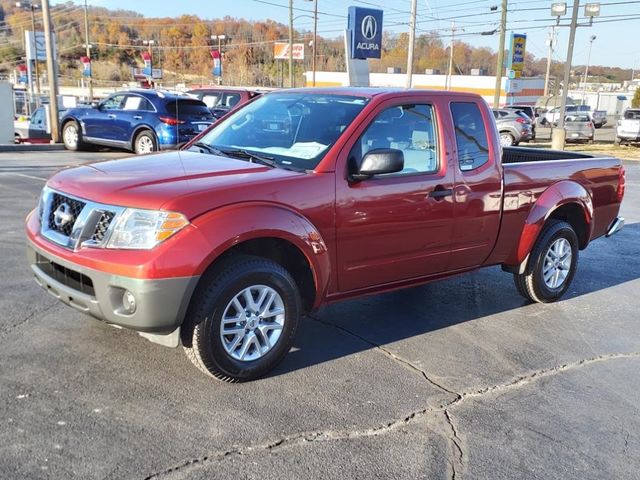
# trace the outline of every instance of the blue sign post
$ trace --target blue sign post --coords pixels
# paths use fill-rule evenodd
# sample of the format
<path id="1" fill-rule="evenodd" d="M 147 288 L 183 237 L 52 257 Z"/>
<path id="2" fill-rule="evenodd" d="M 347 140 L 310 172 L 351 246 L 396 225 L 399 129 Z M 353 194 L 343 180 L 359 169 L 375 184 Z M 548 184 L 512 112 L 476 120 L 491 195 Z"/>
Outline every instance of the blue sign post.
<path id="1" fill-rule="evenodd" d="M 383 14 L 382 10 L 357 7 L 351 6 L 348 11 L 348 28 L 351 42 L 350 47 L 350 58 L 354 59 L 381 58 L 382 36 Z"/>

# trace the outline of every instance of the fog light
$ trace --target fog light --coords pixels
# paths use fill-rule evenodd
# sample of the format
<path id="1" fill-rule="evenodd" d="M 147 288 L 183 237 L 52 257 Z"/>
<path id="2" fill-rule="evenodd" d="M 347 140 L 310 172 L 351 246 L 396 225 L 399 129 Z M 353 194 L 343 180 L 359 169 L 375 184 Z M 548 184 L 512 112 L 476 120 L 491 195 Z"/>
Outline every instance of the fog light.
<path id="1" fill-rule="evenodd" d="M 133 314 L 136 309 L 136 300 L 133 294 L 130 291 L 126 290 L 125 291 L 122 298 L 122 302 L 124 310 L 127 314 Z"/>

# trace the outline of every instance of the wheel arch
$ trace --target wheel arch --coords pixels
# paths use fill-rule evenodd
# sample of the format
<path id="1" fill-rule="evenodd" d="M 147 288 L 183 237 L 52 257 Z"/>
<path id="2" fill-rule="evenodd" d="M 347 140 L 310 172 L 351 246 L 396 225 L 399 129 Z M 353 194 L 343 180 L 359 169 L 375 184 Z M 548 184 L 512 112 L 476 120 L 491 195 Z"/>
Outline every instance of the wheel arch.
<path id="1" fill-rule="evenodd" d="M 193 222 L 211 248 L 210 253 L 203 258 L 198 268 L 199 273 L 203 276 L 234 255 L 247 254 L 270 259 L 283 266 L 294 278 L 300 289 L 305 312 L 318 307 L 325 294 L 328 287 L 330 268 L 329 254 L 325 243 L 319 231 L 302 215 L 285 207 L 264 204 L 250 205 L 232 206 L 212 211 L 197 218 Z"/>
<path id="2" fill-rule="evenodd" d="M 527 259 L 545 224 L 550 219 L 563 220 L 570 224 L 578 237 L 580 250 L 586 248 L 592 235 L 593 223 L 593 206 L 591 197 L 586 189 L 577 182 L 568 180 L 556 183 L 547 189 L 536 201 L 531 208 L 528 215 L 514 251 L 511 256 L 512 264 L 519 265 L 525 264 Z"/>

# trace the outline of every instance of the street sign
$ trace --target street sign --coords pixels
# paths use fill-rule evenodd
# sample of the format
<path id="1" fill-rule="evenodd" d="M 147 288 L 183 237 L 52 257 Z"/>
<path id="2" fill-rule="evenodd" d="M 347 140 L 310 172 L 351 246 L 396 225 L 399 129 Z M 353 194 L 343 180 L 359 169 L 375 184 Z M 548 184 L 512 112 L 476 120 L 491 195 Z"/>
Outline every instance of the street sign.
<path id="1" fill-rule="evenodd" d="M 383 11 L 381 10 L 350 6 L 348 12 L 348 29 L 350 36 L 351 43 L 350 58 L 354 59 L 381 58 L 382 37 L 383 15 Z"/>
<path id="2" fill-rule="evenodd" d="M 511 33 L 511 35 L 508 59 L 508 70 L 513 72 L 513 74 L 508 75 L 513 78 L 521 78 L 524 67 L 526 44 L 526 34 Z"/>
<path id="3" fill-rule="evenodd" d="M 213 60 L 213 64 L 214 66 L 212 70 L 212 74 L 217 77 L 221 77 L 222 75 L 222 61 L 220 52 L 217 50 L 212 50 L 210 53 Z"/>
<path id="4" fill-rule="evenodd" d="M 143 72 L 146 76 L 151 76 L 152 74 L 152 57 L 150 52 L 146 52 L 144 50 L 141 54 L 144 63 L 144 67 Z"/>
<path id="5" fill-rule="evenodd" d="M 283 42 L 276 42 L 274 45 L 274 59 L 289 59 L 289 43 Z M 304 43 L 293 43 L 293 51 L 292 58 L 295 60 L 304 60 Z"/>
<path id="6" fill-rule="evenodd" d="M 80 60 L 83 66 L 83 70 L 82 75 L 86 77 L 91 77 L 91 62 L 90 58 L 86 56 L 81 56 Z"/>
<path id="7" fill-rule="evenodd" d="M 132 75 L 135 80 L 142 80 L 149 76 L 145 69 L 139 68 L 132 68 Z M 151 74 L 151 78 L 155 80 L 162 79 L 163 74 L 162 69 L 157 69 L 153 68 Z"/>

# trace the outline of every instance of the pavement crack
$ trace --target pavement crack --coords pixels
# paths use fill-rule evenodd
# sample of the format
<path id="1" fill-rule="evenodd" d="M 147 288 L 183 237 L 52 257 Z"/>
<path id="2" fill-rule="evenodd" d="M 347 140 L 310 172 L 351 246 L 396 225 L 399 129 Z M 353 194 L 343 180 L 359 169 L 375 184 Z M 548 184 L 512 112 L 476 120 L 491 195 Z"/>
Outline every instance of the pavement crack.
<path id="1" fill-rule="evenodd" d="M 591 365 L 597 363 L 619 359 L 640 358 L 640 352 L 632 352 L 628 353 L 616 353 L 604 354 L 548 368 L 534 371 L 525 375 L 518 376 L 509 382 L 487 387 L 473 391 L 463 392 L 459 399 L 453 401 L 448 407 L 458 404 L 470 397 L 478 397 L 492 393 L 498 393 L 518 388 L 547 377 L 553 376 L 557 374 Z"/>
<path id="2" fill-rule="evenodd" d="M 428 383 L 438 389 L 455 396 L 457 400 L 461 398 L 461 394 L 452 390 L 433 379 L 422 369 L 410 361 L 396 354 L 382 345 L 372 341 L 342 326 L 329 322 L 320 319 L 310 315 L 306 315 L 312 320 L 323 325 L 339 330 L 366 343 L 383 353 L 387 357 L 422 376 Z"/>
<path id="3" fill-rule="evenodd" d="M 451 430 L 452 434 L 450 438 L 455 451 L 454 459 L 450 462 L 452 469 L 452 480 L 455 480 L 461 477 L 461 473 L 465 458 L 462 440 L 458 433 L 458 429 L 456 427 L 450 412 L 448 409 L 444 409 L 444 415 Z"/>
<path id="4" fill-rule="evenodd" d="M 406 426 L 423 418 L 436 410 L 428 408 L 415 411 L 400 419 L 391 421 L 381 425 L 361 430 L 322 430 L 299 433 L 287 436 L 258 445 L 238 447 L 187 460 L 179 464 L 148 476 L 143 480 L 150 480 L 160 478 L 178 471 L 189 468 L 202 463 L 220 461 L 232 455 L 244 455 L 257 452 L 272 452 L 282 448 L 319 442 L 347 440 L 384 435 Z"/>
<path id="5" fill-rule="evenodd" d="M 30 320 L 37 315 L 45 313 L 56 307 L 61 304 L 57 301 L 50 304 L 39 310 L 35 310 L 18 320 L 14 322 L 8 326 L 0 329 L 0 336 L 4 336 Z"/>

